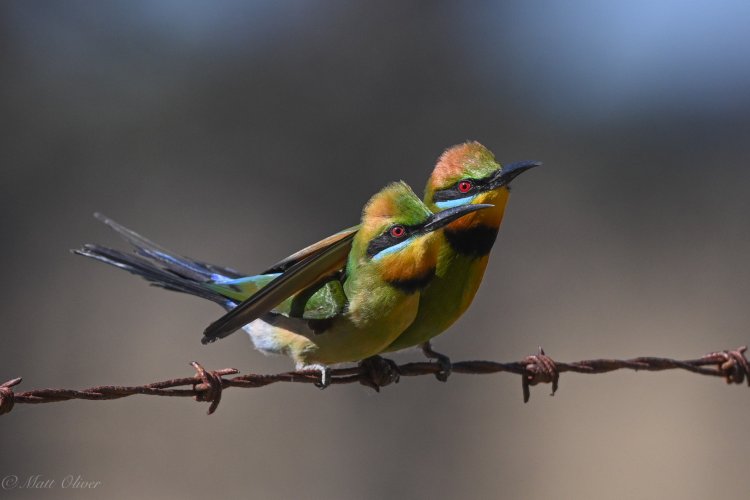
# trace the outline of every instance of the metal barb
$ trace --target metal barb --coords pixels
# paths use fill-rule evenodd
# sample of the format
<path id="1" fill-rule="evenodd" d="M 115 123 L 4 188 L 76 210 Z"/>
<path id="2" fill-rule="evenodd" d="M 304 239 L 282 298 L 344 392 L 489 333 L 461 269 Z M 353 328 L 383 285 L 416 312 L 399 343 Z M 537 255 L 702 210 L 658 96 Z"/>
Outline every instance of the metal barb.
<path id="1" fill-rule="evenodd" d="M 19 377 L 8 381 L 0 385 L 0 415 L 8 413 L 13 409 L 15 402 L 15 395 L 12 389 L 13 386 L 18 385 L 23 379 Z"/>
<path id="2" fill-rule="evenodd" d="M 703 359 L 708 359 L 716 362 L 717 367 L 727 384 L 742 384 L 746 379 L 749 387 L 750 385 L 750 364 L 744 354 L 747 350 L 747 346 L 743 346 L 731 351 L 723 351 L 711 353 L 703 357 Z"/>
<path id="3" fill-rule="evenodd" d="M 189 364 L 193 366 L 197 373 L 205 390 L 201 392 L 197 391 L 196 383 L 193 383 L 193 391 L 198 393 L 194 396 L 195 401 L 209 402 L 210 404 L 207 414 L 210 415 L 214 413 L 220 403 L 222 394 L 224 381 L 219 373 L 207 371 L 197 361 L 193 361 Z M 234 374 L 239 373 L 239 370 L 233 369 L 221 370 L 225 374 Z"/>
<path id="4" fill-rule="evenodd" d="M 524 366 L 524 372 L 522 375 L 522 386 L 524 403 L 528 402 L 530 398 L 530 387 L 542 383 L 552 383 L 552 391 L 550 395 L 553 397 L 558 388 L 560 374 L 553 359 L 546 355 L 542 347 L 538 346 L 538 354 L 525 357 L 521 362 Z"/>

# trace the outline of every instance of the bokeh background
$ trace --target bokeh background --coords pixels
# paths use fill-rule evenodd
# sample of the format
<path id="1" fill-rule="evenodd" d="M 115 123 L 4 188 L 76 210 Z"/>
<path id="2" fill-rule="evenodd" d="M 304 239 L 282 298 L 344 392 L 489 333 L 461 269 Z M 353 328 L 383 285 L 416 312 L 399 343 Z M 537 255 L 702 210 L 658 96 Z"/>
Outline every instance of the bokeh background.
<path id="1" fill-rule="evenodd" d="M 214 304 L 148 287 L 132 276 L 67 253 L 87 240 L 119 246 L 119 240 L 90 216 L 97 209 L 181 253 L 253 272 L 330 232 L 356 223 L 363 202 L 387 182 L 403 178 L 420 191 L 439 153 L 452 144 L 475 138 L 491 148 L 501 162 L 539 158 L 546 165 L 519 178 L 482 288 L 467 315 L 435 344 L 455 359 L 517 360 L 542 345 L 558 360 L 655 355 L 688 358 L 750 342 L 750 53 L 750 3 L 741 0 L 722 2 L 440 2 L 172 1 L 45 2 L 24 0 L 0 2 L 0 222 L 3 292 L 0 378 L 25 377 L 20 389 L 142 383 L 191 374 L 189 360 L 261 374 L 287 370 L 290 362 L 254 352 L 244 334 L 202 347 L 200 331 L 221 312 Z M 524 406 L 517 376 L 454 376 L 444 385 L 429 377 L 411 378 L 378 394 L 356 385 L 320 391 L 304 384 L 227 392 L 216 415 L 188 400 L 138 397 L 103 403 L 81 401 L 35 407 L 21 406 L 0 420 L 0 474 L 60 480 L 70 474 L 103 484 L 95 490 L 2 491 L 2 498 L 365 498 L 668 498 L 745 497 L 749 490 L 747 425 L 750 391 L 711 378 L 673 373 L 618 373 L 598 376 L 566 375 L 555 398 L 540 386 Z M 397 356 L 399 361 L 421 357 L 413 352 Z"/>

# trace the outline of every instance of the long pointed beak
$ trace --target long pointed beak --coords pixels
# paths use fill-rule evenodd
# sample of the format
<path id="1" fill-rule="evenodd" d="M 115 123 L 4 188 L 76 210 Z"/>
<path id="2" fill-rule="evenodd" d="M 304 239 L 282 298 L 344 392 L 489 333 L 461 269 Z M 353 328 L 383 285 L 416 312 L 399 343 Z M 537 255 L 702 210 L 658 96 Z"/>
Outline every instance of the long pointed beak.
<path id="1" fill-rule="evenodd" d="M 431 232 L 441 228 L 450 223 L 470 213 L 489 208 L 493 208 L 495 205 L 487 204 L 468 204 L 447 209 L 430 216 L 422 228 L 423 233 Z"/>
<path id="2" fill-rule="evenodd" d="M 497 173 L 491 182 L 491 188 L 494 189 L 509 185 L 512 180 L 522 173 L 530 169 L 542 165 L 542 163 L 538 161 L 520 161 L 508 164 L 500 170 Z"/>

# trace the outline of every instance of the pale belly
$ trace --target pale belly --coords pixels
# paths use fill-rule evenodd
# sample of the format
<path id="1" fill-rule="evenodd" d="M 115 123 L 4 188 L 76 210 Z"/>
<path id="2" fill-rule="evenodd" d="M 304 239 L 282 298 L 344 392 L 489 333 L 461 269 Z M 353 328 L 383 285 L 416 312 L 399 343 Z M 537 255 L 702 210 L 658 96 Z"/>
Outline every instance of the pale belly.
<path id="1" fill-rule="evenodd" d="M 382 352 L 389 345 L 415 320 L 419 302 L 419 293 L 414 293 L 399 300 L 389 309 L 369 318 L 354 318 L 349 314 L 345 314 L 332 320 L 331 324 L 321 334 L 313 331 L 306 320 L 278 315 L 268 318 L 267 321 L 258 320 L 242 328 L 248 333 L 256 348 L 264 353 L 282 354 L 290 356 L 297 364 L 306 365 L 320 364 L 325 365 L 358 361 Z"/>

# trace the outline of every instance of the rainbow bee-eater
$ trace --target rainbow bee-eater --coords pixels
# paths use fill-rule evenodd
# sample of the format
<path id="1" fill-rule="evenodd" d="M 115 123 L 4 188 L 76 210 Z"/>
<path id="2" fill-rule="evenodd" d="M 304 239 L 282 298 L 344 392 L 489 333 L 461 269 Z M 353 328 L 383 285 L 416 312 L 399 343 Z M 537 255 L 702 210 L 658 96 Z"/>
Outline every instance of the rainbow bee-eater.
<path id="1" fill-rule="evenodd" d="M 426 185 L 424 202 L 433 213 L 473 204 L 493 204 L 492 208 L 449 223 L 439 235 L 439 250 L 435 279 L 421 292 L 417 318 L 382 352 L 392 352 L 420 345 L 424 353 L 441 364 L 440 380 L 446 380 L 450 370 L 449 357 L 431 350 L 430 340 L 450 327 L 469 307 L 480 285 L 503 218 L 510 191 L 509 186 L 511 181 L 526 170 L 541 165 L 535 161 L 520 161 L 501 167 L 489 150 L 478 142 L 468 142 L 448 148 L 440 157 Z M 357 231 L 359 227 L 352 227 L 335 234 L 288 257 L 270 268 L 268 272 L 282 272 L 333 245 L 339 244 L 346 237 Z"/>
<path id="2" fill-rule="evenodd" d="M 409 326 L 416 316 L 421 291 L 435 277 L 439 250 L 439 229 L 471 213 L 491 209 L 491 205 L 463 205 L 433 214 L 404 182 L 391 184 L 372 197 L 364 208 L 359 230 L 283 273 L 243 276 L 229 269 L 200 262 L 174 254 L 107 218 L 98 216 L 135 246 L 135 253 L 125 253 L 97 245 L 87 245 L 75 252 L 127 270 L 167 289 L 194 294 L 214 301 L 229 309 L 228 313 L 212 325 L 213 339 L 223 337 L 244 326 L 256 348 L 266 353 L 285 354 L 293 359 L 298 369 L 316 369 L 321 371 L 321 385 L 327 385 L 329 365 L 360 360 L 376 355 L 385 349 Z M 242 302 L 255 294 L 273 295 L 275 286 L 280 283 L 283 290 L 292 289 L 297 292 L 276 305 L 255 322 L 248 319 L 254 312 Z M 345 258 L 345 272 L 330 273 L 340 269 L 342 254 Z M 297 286 L 298 281 L 312 286 Z"/>

